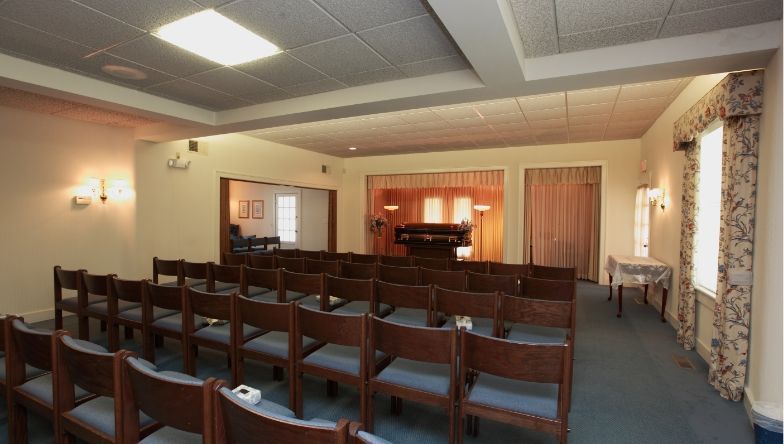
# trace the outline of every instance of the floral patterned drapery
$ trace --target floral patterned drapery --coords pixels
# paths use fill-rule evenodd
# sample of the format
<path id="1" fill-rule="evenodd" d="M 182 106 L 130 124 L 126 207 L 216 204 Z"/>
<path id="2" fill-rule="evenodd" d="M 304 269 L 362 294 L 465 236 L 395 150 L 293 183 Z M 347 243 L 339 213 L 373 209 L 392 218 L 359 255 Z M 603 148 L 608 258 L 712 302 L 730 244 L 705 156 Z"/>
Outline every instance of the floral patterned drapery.
<path id="1" fill-rule="evenodd" d="M 741 401 L 746 374 L 751 300 L 751 287 L 756 178 L 759 137 L 759 116 L 762 112 L 763 70 L 731 73 L 679 119 L 674 124 L 674 150 L 686 150 L 681 228 L 681 256 L 678 342 L 689 350 L 695 346 L 695 297 L 693 283 L 693 262 L 697 179 L 699 172 L 699 148 L 696 137 L 717 117 L 724 122 L 722 162 L 722 196 L 717 293 L 715 302 L 709 378 L 711 384 L 718 389 L 722 397 L 735 401 Z"/>

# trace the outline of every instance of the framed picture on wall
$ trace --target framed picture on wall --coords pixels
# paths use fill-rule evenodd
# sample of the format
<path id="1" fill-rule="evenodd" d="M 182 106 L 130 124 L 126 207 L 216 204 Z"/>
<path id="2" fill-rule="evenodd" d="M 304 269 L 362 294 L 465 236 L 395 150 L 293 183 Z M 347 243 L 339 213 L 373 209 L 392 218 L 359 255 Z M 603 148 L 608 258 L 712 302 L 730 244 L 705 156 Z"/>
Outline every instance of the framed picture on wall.
<path id="1" fill-rule="evenodd" d="M 257 219 L 263 219 L 264 217 L 264 201 L 262 200 L 252 200 L 252 218 Z"/>
<path id="2" fill-rule="evenodd" d="M 239 201 L 238 210 L 238 217 L 241 218 L 248 218 L 249 216 L 249 201 L 247 200 L 241 200 Z"/>

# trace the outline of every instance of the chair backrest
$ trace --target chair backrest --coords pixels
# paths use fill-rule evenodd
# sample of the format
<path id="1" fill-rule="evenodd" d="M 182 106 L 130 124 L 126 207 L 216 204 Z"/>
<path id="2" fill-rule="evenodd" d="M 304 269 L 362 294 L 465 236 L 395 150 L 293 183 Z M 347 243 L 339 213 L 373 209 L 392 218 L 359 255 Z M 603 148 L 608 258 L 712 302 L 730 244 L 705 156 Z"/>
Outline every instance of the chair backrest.
<path id="1" fill-rule="evenodd" d="M 182 306 L 185 295 L 185 286 L 173 286 L 156 284 L 148 281 L 146 283 L 146 296 L 151 307 L 158 307 L 171 310 L 181 311 L 183 308 Z"/>
<path id="2" fill-rule="evenodd" d="M 558 301 L 571 301 L 575 299 L 576 295 L 576 280 L 551 280 L 528 277 L 522 277 L 521 281 L 520 296 L 525 298 L 540 299 Z"/>
<path id="3" fill-rule="evenodd" d="M 416 361 L 446 364 L 452 364 L 450 371 L 453 381 L 457 352 L 457 330 L 437 328 L 411 326 L 389 322 L 373 316 L 370 321 L 371 325 L 369 333 L 370 341 L 370 350 L 379 350 L 387 354 L 397 357 Z M 374 364 L 369 366 L 371 376 L 375 375 Z"/>
<path id="4" fill-rule="evenodd" d="M 281 241 L 279 236 L 270 236 L 264 238 L 265 240 L 265 244 L 268 248 L 271 245 L 277 245 L 278 250 L 279 249 L 281 245 Z"/>
<path id="5" fill-rule="evenodd" d="M 457 315 L 474 317 L 489 318 L 493 319 L 493 329 L 492 334 L 495 336 L 500 336 L 501 325 L 500 318 L 500 292 L 484 293 L 476 293 L 450 290 L 436 287 L 434 291 L 433 306 L 433 310 L 437 313 L 444 313 L 452 315 Z"/>
<path id="6" fill-rule="evenodd" d="M 458 271 L 438 270 L 420 267 L 420 284 L 425 285 L 435 285 L 436 287 L 453 290 L 462 291 L 466 290 L 466 271 Z"/>
<path id="7" fill-rule="evenodd" d="M 136 410 L 140 410 L 160 424 L 195 434 L 203 434 L 203 443 L 214 443 L 214 377 L 204 381 L 182 374 L 173 374 L 169 372 L 158 372 L 149 368 L 132 356 L 124 360 L 123 397 L 131 408 L 122 408 L 126 442 L 139 442 L 139 415 Z"/>
<path id="8" fill-rule="evenodd" d="M 160 275 L 174 277 L 178 285 L 182 285 L 184 278 L 182 267 L 182 260 L 179 259 L 175 260 L 166 260 L 155 257 L 153 259 L 153 283 L 160 283 L 159 279 Z"/>
<path id="9" fill-rule="evenodd" d="M 432 312 L 432 286 L 413 286 L 390 283 L 377 280 L 376 285 L 375 297 L 377 302 L 393 306 L 397 308 L 401 307 L 427 310 L 428 315 L 427 320 L 428 325 L 433 325 Z"/>
<path id="10" fill-rule="evenodd" d="M 373 279 L 351 279 L 338 277 L 327 275 L 324 281 L 324 295 L 332 296 L 351 301 L 366 301 L 370 302 L 374 301 L 375 283 Z"/>
<path id="11" fill-rule="evenodd" d="M 339 261 L 339 276 L 342 277 L 352 279 L 368 279 L 377 277 L 377 270 L 376 263 L 353 263 L 342 261 Z"/>
<path id="12" fill-rule="evenodd" d="M 7 341 L 6 342 L 7 364 L 9 368 L 21 370 L 20 378 L 24 381 L 24 368 L 26 364 L 42 370 L 51 371 L 53 367 L 53 331 L 34 328 L 24 323 L 21 318 L 14 318 L 6 326 Z M 6 376 L 10 382 L 11 372 Z"/>
<path id="13" fill-rule="evenodd" d="M 337 260 L 332 261 L 326 260 L 320 260 L 305 258 L 305 272 L 310 274 L 323 273 L 329 274 L 335 276 L 339 275 L 339 265 Z"/>
<path id="14" fill-rule="evenodd" d="M 533 278 L 555 280 L 576 280 L 576 267 L 570 267 L 565 268 L 561 267 L 557 267 L 543 266 L 531 264 L 529 270 L 529 276 Z"/>
<path id="15" fill-rule="evenodd" d="M 185 278 L 194 279 L 207 279 L 207 262 L 190 262 L 183 260 L 182 263 L 183 274 Z"/>
<path id="16" fill-rule="evenodd" d="M 116 298 L 121 300 L 138 303 L 143 303 L 143 293 L 145 290 L 147 279 L 137 280 L 130 280 L 117 278 L 116 276 L 110 276 L 111 291 L 111 295 Z M 110 313 L 114 312 L 112 305 L 115 305 L 110 301 L 109 305 Z"/>
<path id="17" fill-rule="evenodd" d="M 59 265 L 54 267 L 54 292 L 55 302 L 61 301 L 63 296 L 63 289 L 75 291 L 78 298 L 82 288 L 81 272 L 85 272 L 85 270 L 64 270 Z M 86 300 L 78 302 L 80 306 L 86 304 Z"/>
<path id="18" fill-rule="evenodd" d="M 510 321 L 516 323 L 562 328 L 573 330 L 572 319 L 572 310 L 574 301 L 555 301 L 535 299 L 507 296 L 503 296 L 501 300 L 501 317 L 502 321 Z"/>
<path id="19" fill-rule="evenodd" d="M 489 292 L 500 291 L 507 295 L 516 296 L 519 291 L 519 275 L 497 275 L 469 272 L 467 274 L 467 290 L 475 292 Z"/>
<path id="20" fill-rule="evenodd" d="M 308 258 L 316 260 L 322 260 L 322 256 L 323 252 L 320 250 L 306 250 L 300 249 L 298 250 L 297 251 L 297 257 L 304 258 Z"/>
<path id="21" fill-rule="evenodd" d="M 298 250 L 296 249 L 282 249 L 278 247 L 274 247 L 276 248 L 273 248 L 273 254 L 277 256 L 283 257 L 294 258 L 298 257 Z"/>
<path id="22" fill-rule="evenodd" d="M 297 303 L 297 308 L 295 325 L 298 331 L 297 336 L 297 350 L 302 350 L 302 344 L 301 337 L 306 336 L 321 341 L 339 345 L 360 347 L 366 341 L 366 314 L 354 315 L 340 314 L 309 309 Z"/>
<path id="23" fill-rule="evenodd" d="M 225 386 L 217 390 L 217 407 L 216 418 L 223 423 L 217 428 L 225 431 L 225 438 L 227 443 L 240 443 L 252 441 L 257 437 L 263 437 L 264 442 L 279 443 L 291 443 L 300 442 L 316 444 L 344 444 L 348 442 L 348 431 L 349 421 L 345 419 L 340 419 L 335 426 L 328 425 L 292 418 L 286 418 L 272 414 L 267 414 L 260 409 L 251 407 L 248 403 L 240 399 Z"/>
<path id="24" fill-rule="evenodd" d="M 378 262 L 379 264 L 395 266 L 402 267 L 414 267 L 414 256 L 398 256 L 382 255 L 378 255 Z"/>
<path id="25" fill-rule="evenodd" d="M 250 286 L 254 287 L 267 288 L 273 290 L 277 290 L 279 287 L 281 269 L 267 268 L 256 268 L 244 266 L 241 266 L 241 279 L 240 294 L 248 295 Z"/>
<path id="26" fill-rule="evenodd" d="M 488 268 L 489 274 L 498 275 L 511 275 L 528 276 L 529 272 L 529 264 L 516 264 L 496 262 L 490 261 Z"/>
<path id="27" fill-rule="evenodd" d="M 414 265 L 419 267 L 431 269 L 436 270 L 449 270 L 449 258 L 434 258 L 414 256 Z"/>
<path id="28" fill-rule="evenodd" d="M 83 270 L 80 275 L 82 275 L 83 289 L 87 294 L 102 296 L 108 296 L 110 291 L 110 279 L 116 276 L 112 274 L 104 275 L 98 275 L 90 274 Z"/>
<path id="29" fill-rule="evenodd" d="M 194 320 L 190 314 L 202 316 L 208 318 L 223 320 L 230 320 L 236 297 L 236 292 L 230 295 L 199 291 L 192 288 L 188 288 L 183 309 L 183 324 L 189 328 L 183 328 L 189 332 L 193 331 L 193 326 L 188 324 Z"/>
<path id="30" fill-rule="evenodd" d="M 295 304 L 291 303 L 277 303 L 258 301 L 241 296 L 238 296 L 235 308 L 236 329 L 239 329 L 238 333 L 242 331 L 242 323 L 258 328 L 271 331 L 289 332 L 292 328 L 295 314 Z"/>
<path id="31" fill-rule="evenodd" d="M 460 261 L 456 260 L 449 260 L 449 270 L 463 270 L 472 272 L 477 273 L 488 273 L 488 261 L 472 261 L 464 260 Z"/>
<path id="32" fill-rule="evenodd" d="M 106 352 L 102 347 L 85 341 L 76 340 L 62 330 L 61 332 L 56 333 L 57 361 L 54 366 L 58 376 L 58 389 L 64 405 L 72 408 L 74 404 L 73 385 L 77 385 L 86 391 L 100 396 L 113 397 L 120 393 L 120 375 L 122 359 L 134 354 L 124 349 L 115 353 Z"/>
<path id="33" fill-rule="evenodd" d="M 379 256 L 375 254 L 366 254 L 351 252 L 350 262 L 355 263 L 374 264 L 379 262 Z"/>
<path id="34" fill-rule="evenodd" d="M 322 251 L 322 260 L 332 261 L 336 261 L 343 260 L 341 261 L 351 262 L 351 258 L 352 252 L 334 252 Z"/>
<path id="35" fill-rule="evenodd" d="M 280 256 L 275 255 L 275 268 L 283 268 L 289 271 L 301 273 L 305 273 L 305 258 L 299 258 Z"/>
<path id="36" fill-rule="evenodd" d="M 241 281 L 241 265 L 221 265 L 210 262 L 208 264 L 208 289 L 214 290 L 216 282 L 236 284 L 239 288 Z"/>
<path id="37" fill-rule="evenodd" d="M 228 265 L 244 265 L 248 264 L 248 259 L 249 255 L 245 253 L 236 253 L 224 252 L 222 255 L 222 260 L 221 264 Z"/>
<path id="38" fill-rule="evenodd" d="M 261 251 L 267 250 L 267 245 L 268 245 L 266 236 L 259 238 L 253 238 L 249 239 L 249 251 L 259 250 L 263 250 Z"/>
<path id="39" fill-rule="evenodd" d="M 377 265 L 377 271 L 378 279 L 385 282 L 394 283 L 404 285 L 419 285 L 420 282 L 419 277 L 419 267 L 405 267 L 380 264 Z"/>
<path id="40" fill-rule="evenodd" d="M 293 291 L 303 293 L 309 295 L 322 295 L 323 281 L 325 275 L 321 274 L 309 274 L 292 272 L 285 269 L 280 272 L 281 277 L 278 289 L 278 301 L 283 303 L 286 299 L 286 291 Z"/>
<path id="41" fill-rule="evenodd" d="M 232 251 L 248 251 L 250 247 L 251 243 L 251 239 L 243 238 L 237 238 L 235 239 L 230 239 L 230 245 Z"/>
<path id="42" fill-rule="evenodd" d="M 250 254 L 248 257 L 248 266 L 259 269 L 271 269 L 275 268 L 275 257 L 272 255 Z"/>

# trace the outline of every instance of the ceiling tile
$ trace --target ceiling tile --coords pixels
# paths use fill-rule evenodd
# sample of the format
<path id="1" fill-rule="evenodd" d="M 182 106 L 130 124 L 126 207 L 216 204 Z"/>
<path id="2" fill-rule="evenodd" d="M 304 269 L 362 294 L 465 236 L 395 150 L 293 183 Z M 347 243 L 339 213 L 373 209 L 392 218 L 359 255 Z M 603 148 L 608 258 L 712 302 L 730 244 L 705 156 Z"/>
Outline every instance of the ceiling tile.
<path id="1" fill-rule="evenodd" d="M 509 99 L 505 100 L 492 102 L 474 103 L 473 106 L 478 113 L 483 116 L 488 116 L 500 114 L 516 113 L 520 113 L 520 109 L 515 99 Z"/>
<path id="2" fill-rule="evenodd" d="M 569 133 L 601 133 L 605 130 L 606 124 L 588 124 L 584 125 L 569 125 Z"/>
<path id="3" fill-rule="evenodd" d="M 647 129 L 653 124 L 653 120 L 624 120 L 620 121 L 612 120 L 608 124 L 608 129 L 623 129 L 636 128 Z"/>
<path id="4" fill-rule="evenodd" d="M 392 63 L 396 65 L 449 56 L 457 54 L 456 50 L 442 30 L 428 14 L 415 18 L 375 28 L 358 33 L 359 36 L 379 53 Z"/>
<path id="5" fill-rule="evenodd" d="M 667 97 L 676 89 L 680 83 L 679 79 L 666 81 L 646 83 L 639 84 L 623 85 L 620 93 L 618 97 L 619 101 L 642 99 L 658 97 Z"/>
<path id="6" fill-rule="evenodd" d="M 275 55 L 240 65 L 234 66 L 234 68 L 275 85 L 281 87 L 283 87 L 325 79 L 325 75 L 285 53 L 282 52 Z"/>
<path id="7" fill-rule="evenodd" d="M 375 70 L 389 66 L 385 61 L 365 45 L 353 34 L 299 48 L 289 51 L 292 55 L 331 76 L 338 77 L 356 73 Z"/>
<path id="8" fill-rule="evenodd" d="M 384 115 L 382 116 L 369 116 L 365 118 L 357 118 L 353 119 L 352 123 L 355 127 L 362 128 L 380 128 L 404 125 L 406 122 L 398 116 L 394 115 Z"/>
<path id="9" fill-rule="evenodd" d="M 342 23 L 354 32 L 406 19 L 427 13 L 420 0 L 314 0 Z"/>
<path id="10" fill-rule="evenodd" d="M 672 7 L 669 12 L 670 15 L 677 15 L 689 12 L 720 7 L 740 3 L 748 2 L 748 0 L 674 0 Z"/>
<path id="11" fill-rule="evenodd" d="M 188 77 L 188 80 L 208 87 L 255 103 L 279 100 L 292 97 L 287 92 L 263 82 L 253 77 L 235 70 L 229 67 L 224 67 L 201 73 Z"/>
<path id="12" fill-rule="evenodd" d="M 333 18 L 309 0 L 242 0 L 217 9 L 220 13 L 244 26 L 258 35 L 272 42 L 282 49 L 288 49 L 328 39 L 346 34 L 347 30 Z"/>
<path id="13" fill-rule="evenodd" d="M 599 124 L 606 124 L 610 117 L 609 113 L 602 115 L 580 116 L 574 116 L 570 115 L 568 118 L 569 122 L 569 125 L 576 125 Z"/>
<path id="14" fill-rule="evenodd" d="M 661 113 L 661 109 L 649 108 L 640 109 L 628 112 L 614 112 L 612 116 L 612 120 L 616 121 L 627 120 L 652 120 L 657 118 Z"/>
<path id="15" fill-rule="evenodd" d="M 241 107 L 249 105 L 249 103 L 229 95 L 222 93 L 183 79 L 177 79 L 177 80 L 151 87 L 147 91 L 169 97 L 175 100 L 214 110 L 222 110 Z"/>
<path id="16" fill-rule="evenodd" d="M 569 143 L 575 143 L 590 142 L 599 141 L 603 140 L 603 133 L 600 132 L 596 133 L 574 133 L 574 134 L 570 132 L 569 137 Z"/>
<path id="17" fill-rule="evenodd" d="M 462 119 L 454 119 L 448 120 L 449 124 L 456 128 L 464 128 L 487 127 L 487 122 L 482 118 L 477 116 L 477 117 L 466 118 Z"/>
<path id="18" fill-rule="evenodd" d="M 113 55 L 150 67 L 159 71 L 179 77 L 186 76 L 222 66 L 216 63 L 200 57 L 151 35 L 143 37 L 111 49 L 107 52 Z"/>
<path id="19" fill-rule="evenodd" d="M 598 88 L 574 91 L 567 91 L 567 101 L 569 106 L 576 106 L 603 103 L 611 103 L 615 101 L 618 95 L 619 85 L 607 88 Z"/>
<path id="20" fill-rule="evenodd" d="M 436 121 L 441 120 L 441 118 L 430 110 L 418 110 L 420 111 L 404 113 L 397 114 L 404 122 L 409 123 L 416 123 Z"/>
<path id="21" fill-rule="evenodd" d="M 297 97 L 302 96 L 327 92 L 340 89 L 346 88 L 346 86 L 339 82 L 333 79 L 327 78 L 327 79 L 296 85 L 288 86 L 284 88 L 286 91 Z"/>
<path id="22" fill-rule="evenodd" d="M 508 146 L 512 147 L 519 146 L 523 146 L 534 145 L 536 142 L 534 136 L 528 135 L 523 135 L 519 136 L 502 137 L 506 142 Z"/>
<path id="23" fill-rule="evenodd" d="M 159 71 L 104 53 L 99 53 L 87 59 L 81 59 L 82 65 L 75 67 L 83 72 L 106 81 L 138 89 L 173 80 L 175 77 Z M 119 78 L 109 75 L 100 69 L 107 65 L 113 65 L 131 68 L 141 71 L 147 76 L 145 79 L 137 80 Z"/>
<path id="24" fill-rule="evenodd" d="M 621 45 L 654 39 L 659 28 L 661 20 L 654 20 L 645 22 L 623 25 L 597 30 L 559 36 L 559 45 L 561 53 L 565 53 L 598 48 Z"/>
<path id="25" fill-rule="evenodd" d="M 561 132 L 556 132 L 540 134 L 536 135 L 535 139 L 538 144 L 554 144 L 569 143 L 568 134 L 565 130 Z"/>
<path id="26" fill-rule="evenodd" d="M 668 97 L 660 97 L 656 98 L 642 99 L 637 100 L 619 101 L 615 106 L 615 112 L 620 113 L 624 113 L 631 112 L 643 109 L 650 109 L 663 110 L 670 101 Z"/>
<path id="27" fill-rule="evenodd" d="M 645 130 L 635 129 L 618 129 L 608 128 L 604 136 L 606 140 L 611 140 L 632 139 L 641 137 L 644 134 Z"/>
<path id="28" fill-rule="evenodd" d="M 525 122 L 515 122 L 517 123 L 493 124 L 492 127 L 495 131 L 501 133 L 510 132 L 514 132 L 529 131 L 529 124 Z"/>
<path id="29" fill-rule="evenodd" d="M 199 4 L 206 8 L 216 8 L 224 4 L 231 2 L 235 0 L 193 0 L 194 2 Z"/>
<path id="30" fill-rule="evenodd" d="M 536 121 L 553 119 L 567 117 L 566 108 L 553 108 L 551 109 L 525 111 L 525 117 L 530 121 Z"/>
<path id="31" fill-rule="evenodd" d="M 561 128 L 565 130 L 567 126 L 567 118 L 561 118 L 559 119 L 544 120 L 534 121 L 529 121 L 530 128 L 535 129 L 546 129 Z"/>
<path id="32" fill-rule="evenodd" d="M 598 104 L 578 106 L 570 106 L 568 109 L 568 113 L 570 117 L 598 115 L 609 114 L 613 111 L 614 103 L 605 103 L 603 104 Z"/>
<path id="33" fill-rule="evenodd" d="M 170 23 L 193 14 L 202 10 L 200 6 L 188 0 L 158 0 L 154 1 L 144 0 L 75 0 L 80 3 L 95 9 L 138 28 L 150 31 L 154 31 L 166 24 Z"/>
<path id="34" fill-rule="evenodd" d="M 565 97 L 565 93 L 560 93 L 539 95 L 522 97 L 518 97 L 517 100 L 523 112 L 564 107 L 566 106 Z"/>
<path id="35" fill-rule="evenodd" d="M 524 57 L 537 57 L 558 54 L 557 28 L 556 24 L 555 3 L 551 0 L 511 0 L 510 4 L 514 13 L 519 34 L 523 44 Z"/>
<path id="36" fill-rule="evenodd" d="M 416 77 L 460 70 L 471 68 L 459 55 L 447 57 L 427 60 L 408 64 L 399 65 L 398 68 L 410 77 Z"/>
<path id="37" fill-rule="evenodd" d="M 91 48 L 68 41 L 17 23 L 11 22 L 0 18 L 0 48 L 7 52 L 12 51 L 29 59 L 45 60 L 48 65 L 73 69 L 77 69 L 83 64 L 82 57 L 93 51 Z"/>
<path id="38" fill-rule="evenodd" d="M 405 78 L 406 76 L 395 67 L 389 67 L 376 70 L 342 76 L 337 79 L 350 86 L 357 86 L 385 82 Z"/>
<path id="39" fill-rule="evenodd" d="M 707 10 L 702 10 L 679 15 L 668 16 L 658 36 L 662 38 L 712 31 L 719 29 L 737 27 L 782 19 L 782 0 L 762 0 Z"/>
<path id="40" fill-rule="evenodd" d="M 523 114 L 519 112 L 514 113 L 502 114 L 484 116 L 484 121 L 488 124 L 495 125 L 499 124 L 518 123 L 525 123 L 525 118 Z"/>
<path id="41" fill-rule="evenodd" d="M 93 48 L 100 49 L 125 41 L 132 39 L 143 34 L 142 30 L 135 28 L 89 8 L 68 0 L 48 1 L 8 0 L 0 4 L 0 16 L 40 29 L 53 34 Z"/>
<path id="42" fill-rule="evenodd" d="M 601 29 L 613 28 L 622 25 L 644 22 L 662 18 L 666 16 L 673 0 L 582 0 L 578 1 L 570 0 L 555 0 L 555 7 L 558 24 L 558 31 L 561 36 L 566 35 Z"/>
<path id="43" fill-rule="evenodd" d="M 443 119 L 451 120 L 467 118 L 479 117 L 479 115 L 473 107 L 469 106 L 461 106 L 463 107 L 441 108 L 432 108 L 431 110 Z"/>

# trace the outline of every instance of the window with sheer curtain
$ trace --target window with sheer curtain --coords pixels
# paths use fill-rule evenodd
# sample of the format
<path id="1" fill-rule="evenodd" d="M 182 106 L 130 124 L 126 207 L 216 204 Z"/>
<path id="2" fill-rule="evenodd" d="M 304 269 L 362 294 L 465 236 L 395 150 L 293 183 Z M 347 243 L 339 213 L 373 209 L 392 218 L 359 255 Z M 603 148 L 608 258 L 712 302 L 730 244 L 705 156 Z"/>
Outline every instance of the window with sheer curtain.
<path id="1" fill-rule="evenodd" d="M 648 198 L 649 185 L 642 185 L 637 188 L 636 196 L 635 209 L 634 242 L 634 256 L 648 257 L 649 233 L 649 228 L 650 206 Z"/>
<path id="2" fill-rule="evenodd" d="M 722 153 L 722 146 L 723 128 L 718 119 L 703 132 L 701 137 L 700 164 L 700 172 L 697 190 L 697 210 L 695 239 L 696 243 L 694 262 L 695 266 L 695 279 L 697 286 L 702 288 L 706 294 L 715 295 L 717 289 L 721 199 Z"/>

